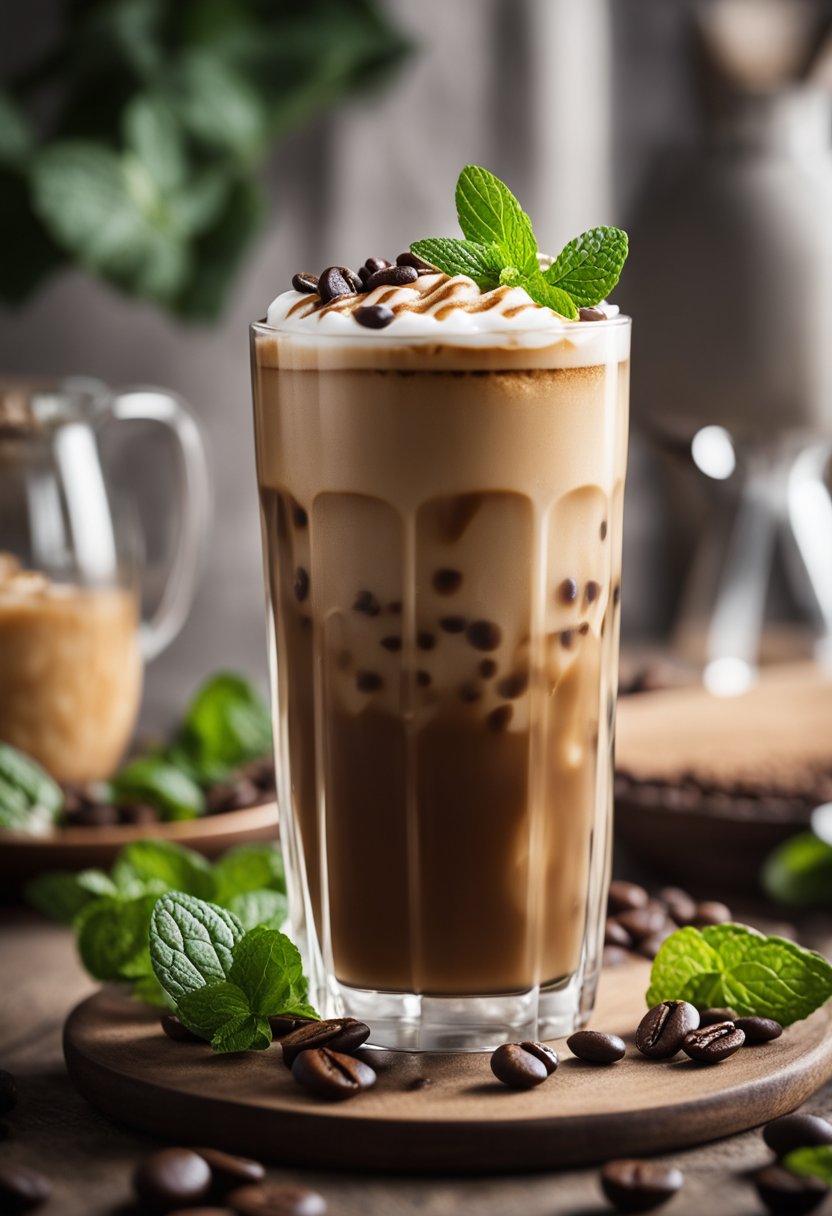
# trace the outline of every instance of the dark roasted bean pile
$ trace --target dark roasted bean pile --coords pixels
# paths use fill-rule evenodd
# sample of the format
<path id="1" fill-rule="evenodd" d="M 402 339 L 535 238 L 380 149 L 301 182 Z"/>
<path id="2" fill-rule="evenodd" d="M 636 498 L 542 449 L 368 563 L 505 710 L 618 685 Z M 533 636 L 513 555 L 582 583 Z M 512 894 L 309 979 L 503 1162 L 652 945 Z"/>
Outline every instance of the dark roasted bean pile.
<path id="1" fill-rule="evenodd" d="M 653 960 L 666 938 L 678 928 L 691 925 L 699 928 L 731 921 L 731 910 L 725 905 L 715 901 L 697 902 L 687 891 L 674 887 L 666 887 L 653 898 L 643 886 L 630 882 L 615 880 L 610 885 L 604 943 L 604 963 L 610 966 L 626 961 L 629 951 Z"/>
<path id="2" fill-rule="evenodd" d="M 438 273 L 435 268 L 411 252 L 403 252 L 394 262 L 374 256 L 368 257 L 356 273 L 345 266 L 328 266 L 317 276 L 307 272 L 297 272 L 292 278 L 292 286 L 296 291 L 307 294 L 318 294 L 324 305 L 346 296 L 369 293 L 380 287 L 398 287 L 412 285 L 421 275 Z M 356 308 L 352 314 L 355 321 L 364 328 L 383 329 L 394 320 L 394 312 L 383 303 Z"/>

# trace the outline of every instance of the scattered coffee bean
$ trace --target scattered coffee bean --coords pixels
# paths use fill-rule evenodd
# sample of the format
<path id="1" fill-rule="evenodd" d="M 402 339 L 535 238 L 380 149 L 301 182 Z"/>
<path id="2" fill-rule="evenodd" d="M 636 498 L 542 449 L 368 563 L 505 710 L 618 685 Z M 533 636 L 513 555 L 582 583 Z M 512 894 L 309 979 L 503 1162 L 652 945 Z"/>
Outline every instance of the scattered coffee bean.
<path id="1" fill-rule="evenodd" d="M 578 589 L 576 580 L 573 578 L 565 578 L 559 585 L 557 591 L 557 596 L 561 603 L 567 604 L 571 604 L 575 602 L 577 598 Z"/>
<path id="2" fill-rule="evenodd" d="M 694 927 L 701 928 L 730 922 L 732 918 L 731 910 L 723 903 L 716 901 L 706 901 L 697 905 L 696 912 L 692 922 Z"/>
<path id="3" fill-rule="evenodd" d="M 820 1117 L 806 1113 L 793 1113 L 779 1118 L 769 1123 L 763 1130 L 763 1137 L 765 1144 L 781 1158 L 796 1149 L 806 1147 L 818 1147 L 832 1145 L 832 1124 Z"/>
<path id="4" fill-rule="evenodd" d="M 768 1210 L 778 1216 L 798 1216 L 812 1211 L 822 1203 L 828 1192 L 827 1186 L 818 1179 L 801 1177 L 778 1165 L 769 1165 L 758 1172 L 753 1179 L 761 1201 Z"/>
<path id="5" fill-rule="evenodd" d="M 684 1176 L 677 1168 L 657 1162 L 632 1159 L 621 1159 L 606 1163 L 601 1172 L 601 1186 L 608 1200 L 620 1212 L 636 1213 L 654 1210 L 673 1198 L 683 1186 Z"/>
<path id="6" fill-rule="evenodd" d="M 319 1193 L 308 1188 L 287 1184 L 274 1183 L 270 1184 L 247 1186 L 231 1192 L 227 1197 L 227 1201 L 236 1216 L 324 1216 L 327 1210 L 326 1202 Z"/>
<path id="7" fill-rule="evenodd" d="M 445 632 L 452 634 L 459 634 L 465 631 L 467 624 L 466 618 L 459 616 L 446 616 L 439 619 L 439 626 Z"/>
<path id="8" fill-rule="evenodd" d="M 669 914 L 675 923 L 681 926 L 689 924 L 696 914 L 696 903 L 690 895 L 681 888 L 673 887 L 667 887 L 660 892 L 659 899 L 667 908 Z"/>
<path id="9" fill-rule="evenodd" d="M 451 595 L 457 592 L 462 585 L 463 577 L 461 572 L 455 569 L 448 568 L 444 568 L 436 571 L 433 576 L 432 583 L 433 587 L 437 594 L 445 596 Z"/>
<path id="10" fill-rule="evenodd" d="M 418 670 L 416 673 L 416 681 L 418 686 L 425 689 L 431 685 L 432 679 L 429 672 L 422 670 Z"/>
<path id="11" fill-rule="evenodd" d="M 317 293 L 319 280 L 317 275 L 305 272 L 298 272 L 292 276 L 292 286 L 295 291 L 303 293 Z"/>
<path id="12" fill-rule="evenodd" d="M 631 956 L 627 950 L 618 946 L 610 946 L 608 945 L 604 947 L 602 955 L 602 962 L 604 966 L 619 966 L 629 961 Z"/>
<path id="13" fill-rule="evenodd" d="M 396 635 L 390 635 L 382 638 L 380 643 L 382 647 L 391 652 L 397 652 L 401 650 L 402 646 L 402 640 L 400 636 Z"/>
<path id="14" fill-rule="evenodd" d="M 359 591 L 352 605 L 354 611 L 358 612 L 371 617 L 377 616 L 381 609 L 378 599 L 369 590 Z"/>
<path id="15" fill-rule="evenodd" d="M 434 649 L 436 645 L 436 637 L 428 631 L 419 631 L 416 638 L 417 646 L 420 650 L 429 651 Z"/>
<path id="16" fill-rule="evenodd" d="M 558 1065 L 557 1053 L 544 1044 L 527 1041 L 520 1043 L 506 1043 L 497 1048 L 491 1056 L 491 1068 L 496 1078 L 511 1088 L 527 1089 L 542 1083 L 555 1071 Z"/>
<path id="17" fill-rule="evenodd" d="M 645 907 L 649 900 L 648 892 L 640 885 L 622 880 L 613 880 L 610 884 L 608 895 L 608 907 L 612 914 Z"/>
<path id="18" fill-rule="evenodd" d="M 381 270 L 389 268 L 393 265 L 389 260 L 382 258 L 374 257 L 370 257 L 365 260 L 364 266 L 370 276 L 371 275 Z"/>
<path id="19" fill-rule="evenodd" d="M 330 266 L 323 271 L 320 275 L 317 288 L 323 303 L 328 303 L 338 298 L 356 293 L 362 289 L 361 279 L 346 267 Z"/>
<path id="20" fill-rule="evenodd" d="M 356 1019 L 348 1017 L 321 1021 L 309 1021 L 283 1038 L 281 1043 L 284 1063 L 290 1068 L 301 1052 L 314 1048 L 327 1047 L 342 1053 L 350 1053 L 358 1049 L 369 1037 L 370 1029 L 366 1024 Z"/>
<path id="21" fill-rule="evenodd" d="M 428 273 L 437 273 L 436 268 L 410 251 L 406 251 L 398 255 L 396 259 L 396 264 L 402 266 L 410 266 L 417 270 L 419 274 Z"/>
<path id="22" fill-rule="evenodd" d="M 727 1007 L 710 1007 L 700 1012 L 700 1026 L 704 1027 L 724 1022 L 732 1022 L 736 1021 L 737 1015 L 734 1010 Z"/>
<path id="23" fill-rule="evenodd" d="M 293 588 L 295 597 L 298 602 L 304 602 L 308 597 L 310 586 L 310 580 L 308 572 L 303 567 L 298 567 L 295 572 L 294 583 Z"/>
<path id="24" fill-rule="evenodd" d="M 745 1044 L 745 1035 L 741 1030 L 737 1029 L 733 1022 L 724 1022 L 693 1030 L 686 1035 L 681 1048 L 692 1060 L 703 1063 L 718 1063 L 736 1053 Z"/>
<path id="25" fill-rule="evenodd" d="M 498 681 L 496 688 L 498 695 L 507 699 L 516 699 L 522 696 L 528 688 L 529 682 L 529 674 L 526 672 L 516 672 L 505 677 Z"/>
<path id="26" fill-rule="evenodd" d="M 618 921 L 613 918 L 607 918 L 605 928 L 604 944 L 618 946 L 629 950 L 633 945 L 633 941 L 631 936 L 627 931 Z"/>
<path id="27" fill-rule="evenodd" d="M 484 651 L 493 651 L 499 647 L 502 637 L 502 632 L 498 624 L 485 620 L 478 620 L 469 625 L 466 632 L 467 641 L 476 649 Z"/>
<path id="28" fill-rule="evenodd" d="M 18 1093 L 16 1081 L 12 1073 L 4 1069 L 0 1069 L 0 1114 L 6 1114 L 13 1110 L 17 1104 L 18 1098 Z"/>
<path id="29" fill-rule="evenodd" d="M 599 583 L 593 580 L 589 580 L 586 584 L 584 594 L 584 596 L 586 603 L 591 603 L 595 601 L 600 593 L 601 588 Z"/>
<path id="30" fill-rule="evenodd" d="M 662 931 L 667 923 L 667 915 L 662 907 L 651 905 L 640 908 L 636 908 L 620 913 L 617 918 L 619 922 L 636 942 Z"/>
<path id="31" fill-rule="evenodd" d="M 296 1057 L 291 1067 L 293 1077 L 302 1086 L 318 1096 L 333 1101 L 344 1100 L 372 1087 L 376 1081 L 376 1074 L 372 1068 L 355 1058 L 324 1046 L 301 1051 Z"/>
<path id="32" fill-rule="evenodd" d="M 583 306 L 578 309 L 580 321 L 591 322 L 606 320 L 606 316 L 605 312 L 595 307 L 591 307 Z"/>
<path id="33" fill-rule="evenodd" d="M 249 1158 L 237 1156 L 212 1148 L 197 1147 L 193 1150 L 206 1161 L 211 1171 L 213 1187 L 222 1193 L 249 1183 L 256 1183 L 262 1181 L 266 1175 L 265 1167 L 259 1162 Z"/>
<path id="34" fill-rule="evenodd" d="M 763 1017 L 749 1016 L 732 1019 L 736 1027 L 745 1034 L 746 1044 L 760 1044 L 772 1041 L 780 1037 L 784 1031 L 781 1024 L 775 1020 Z"/>
<path id="35" fill-rule="evenodd" d="M 11 1214 L 27 1212 L 45 1203 L 51 1193 L 51 1184 L 45 1176 L 39 1172 L 24 1166 L 0 1165 L 0 1212 Z"/>
<path id="36" fill-rule="evenodd" d="M 384 286 L 401 287 L 411 285 L 419 276 L 415 267 L 403 265 L 391 266 L 372 273 L 366 283 L 366 291 L 371 292 L 377 288 Z"/>
<path id="37" fill-rule="evenodd" d="M 314 1019 L 299 1017 L 294 1017 L 287 1015 L 274 1015 L 268 1018 L 274 1039 L 281 1039 L 302 1027 L 310 1024 Z"/>
<path id="38" fill-rule="evenodd" d="M 646 1058 L 664 1060 L 675 1056 L 683 1046 L 689 1033 L 695 1031 L 699 1025 L 699 1014 L 695 1007 L 687 1002 L 668 1000 L 653 1007 L 643 1017 L 636 1031 L 635 1040 L 637 1048 Z"/>
<path id="39" fill-rule="evenodd" d="M 490 712 L 487 716 L 486 721 L 490 729 L 497 733 L 507 729 L 513 716 L 513 707 L 510 705 L 502 705 Z"/>
<path id="40" fill-rule="evenodd" d="M 356 308 L 353 313 L 354 320 L 363 327 L 373 329 L 382 329 L 388 326 L 394 319 L 395 315 L 392 309 L 382 304 L 376 304 Z"/>
<path id="41" fill-rule="evenodd" d="M 165 1212 L 177 1207 L 191 1206 L 206 1196 L 211 1186 L 211 1171 L 209 1165 L 198 1153 L 186 1148 L 166 1148 L 153 1153 L 142 1161 L 135 1171 L 133 1181 L 135 1191 L 140 1201 L 154 1212 Z"/>
<path id="42" fill-rule="evenodd" d="M 567 1046 L 576 1057 L 584 1061 L 600 1064 L 611 1064 L 622 1059 L 626 1053 L 626 1047 L 624 1041 L 617 1035 L 594 1031 L 585 1030 L 577 1032 L 567 1039 Z"/>
<path id="43" fill-rule="evenodd" d="M 640 955 L 650 960 L 655 959 L 664 943 L 673 931 L 670 927 L 666 927 L 658 932 L 641 939 L 638 943 L 637 950 Z"/>
<path id="44" fill-rule="evenodd" d="M 482 691 L 476 683 L 470 682 L 462 684 L 459 688 L 458 694 L 461 701 L 471 704 L 480 700 L 482 696 Z"/>
<path id="45" fill-rule="evenodd" d="M 118 806 L 119 819 L 121 823 L 137 826 L 146 825 L 158 822 L 160 818 L 160 811 L 149 803 L 132 803 Z"/>
<path id="46" fill-rule="evenodd" d="M 366 284 L 371 272 L 363 265 L 359 268 L 358 275 L 362 285 L 362 290 L 366 291 Z"/>
<path id="47" fill-rule="evenodd" d="M 175 1014 L 165 1012 L 160 1019 L 161 1027 L 165 1035 L 172 1040 L 179 1042 L 195 1043 L 204 1041 L 185 1026 Z"/>

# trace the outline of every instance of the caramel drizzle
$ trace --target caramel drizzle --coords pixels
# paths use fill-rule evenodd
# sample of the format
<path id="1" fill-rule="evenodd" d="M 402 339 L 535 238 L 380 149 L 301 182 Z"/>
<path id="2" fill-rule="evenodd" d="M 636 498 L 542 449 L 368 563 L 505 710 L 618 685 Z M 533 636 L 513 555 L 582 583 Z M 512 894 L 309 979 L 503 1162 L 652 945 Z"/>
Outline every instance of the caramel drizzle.
<path id="1" fill-rule="evenodd" d="M 454 299 L 456 293 L 468 290 L 468 281 L 442 276 L 441 281 L 412 300 L 400 300 L 394 304 L 389 303 L 402 291 L 419 291 L 415 285 L 375 289 L 374 303 L 389 306 L 396 317 L 408 313 L 422 314 L 433 311 L 437 321 L 444 321 L 456 311 L 479 313 L 496 310 L 512 288 L 504 285 L 480 295 L 478 299 Z M 330 313 L 349 314 L 364 297 L 360 292 L 338 298 L 325 304 L 318 296 L 309 296 L 295 302 L 288 311 L 287 318 L 299 315 L 303 320 L 317 313 L 322 317 Z M 516 304 L 502 311 L 502 315 L 511 318 L 537 306 L 534 302 Z"/>

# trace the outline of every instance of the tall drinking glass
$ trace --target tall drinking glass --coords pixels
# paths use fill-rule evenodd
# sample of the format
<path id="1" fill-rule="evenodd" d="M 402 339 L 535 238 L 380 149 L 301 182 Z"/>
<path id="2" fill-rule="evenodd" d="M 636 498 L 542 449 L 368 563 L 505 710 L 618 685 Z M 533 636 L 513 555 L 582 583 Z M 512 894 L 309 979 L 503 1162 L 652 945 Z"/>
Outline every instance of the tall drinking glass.
<path id="1" fill-rule="evenodd" d="M 252 325 L 253 385 L 282 841 L 287 864 L 292 930 L 304 953 L 315 1001 L 326 1014 L 346 1013 L 369 1022 L 377 1045 L 416 1050 L 489 1049 L 508 1038 L 557 1037 L 585 1023 L 592 1008 L 599 969 L 609 867 L 613 738 L 617 676 L 623 495 L 626 463 L 630 320 L 617 317 L 542 331 L 482 334 L 475 345 L 364 332 L 337 338 Z"/>

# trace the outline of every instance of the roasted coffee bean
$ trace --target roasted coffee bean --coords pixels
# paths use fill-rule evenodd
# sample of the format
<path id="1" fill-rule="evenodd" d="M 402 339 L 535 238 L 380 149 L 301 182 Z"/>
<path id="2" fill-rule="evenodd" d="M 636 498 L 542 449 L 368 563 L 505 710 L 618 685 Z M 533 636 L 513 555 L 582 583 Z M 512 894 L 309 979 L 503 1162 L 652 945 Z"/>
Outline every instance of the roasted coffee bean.
<path id="1" fill-rule="evenodd" d="M 368 257 L 364 264 L 369 276 L 381 270 L 391 267 L 394 264 L 387 259 L 375 257 Z"/>
<path id="2" fill-rule="evenodd" d="M 818 1116 L 805 1113 L 793 1113 L 779 1118 L 767 1124 L 763 1131 L 763 1138 L 767 1146 L 781 1158 L 796 1149 L 806 1147 L 818 1147 L 832 1145 L 832 1124 Z"/>
<path id="3" fill-rule="evenodd" d="M 386 286 L 399 287 L 406 286 L 416 281 L 419 276 L 415 267 L 399 265 L 380 270 L 370 275 L 366 283 L 366 289 L 369 293 L 379 287 Z"/>
<path id="4" fill-rule="evenodd" d="M 310 586 L 310 580 L 308 572 L 302 567 L 298 567 L 295 572 L 293 588 L 295 599 L 299 602 L 304 602 L 308 597 Z"/>
<path id="5" fill-rule="evenodd" d="M 362 286 L 362 290 L 366 291 L 366 283 L 370 276 L 370 271 L 367 270 L 366 266 L 362 265 L 357 272 Z"/>
<path id="6" fill-rule="evenodd" d="M 193 1205 L 206 1196 L 211 1186 L 211 1171 L 209 1165 L 199 1154 L 188 1148 L 166 1148 L 152 1154 L 139 1164 L 133 1176 L 134 1189 L 140 1201 L 153 1211 L 166 1212 L 173 1208 Z"/>
<path id="7" fill-rule="evenodd" d="M 607 918 L 605 928 L 604 945 L 610 945 L 619 946 L 626 949 L 632 948 L 633 944 L 632 938 L 625 928 L 614 918 Z"/>
<path id="8" fill-rule="evenodd" d="M 650 905 L 619 913 L 617 919 L 636 942 L 660 932 L 664 929 L 667 923 L 667 915 L 662 907 Z"/>
<path id="9" fill-rule="evenodd" d="M 366 1024 L 353 1018 L 346 1017 L 321 1021 L 309 1021 L 282 1039 L 283 1061 L 290 1068 L 300 1052 L 313 1048 L 328 1047 L 338 1052 L 349 1053 L 358 1049 L 369 1038 L 370 1030 Z"/>
<path id="10" fill-rule="evenodd" d="M 703 1027 L 725 1022 L 734 1022 L 737 1017 L 735 1011 L 727 1007 L 710 1007 L 700 1012 L 700 1026 Z"/>
<path id="11" fill-rule="evenodd" d="M 613 880 L 610 884 L 608 895 L 608 908 L 611 913 L 618 913 L 643 908 L 648 904 L 648 892 L 641 886 L 634 883 L 621 880 Z"/>
<path id="12" fill-rule="evenodd" d="M 17 1104 L 18 1098 L 18 1093 L 16 1081 L 12 1073 L 4 1069 L 0 1069 L 0 1114 L 6 1114 L 13 1110 Z"/>
<path id="13" fill-rule="evenodd" d="M 617 1035 L 595 1031 L 585 1030 L 575 1033 L 567 1039 L 567 1046 L 576 1057 L 584 1061 L 600 1064 L 611 1064 L 618 1061 L 626 1055 L 626 1047 L 624 1041 Z"/>
<path id="14" fill-rule="evenodd" d="M 723 903 L 716 901 L 706 901 L 697 905 L 695 916 L 691 923 L 696 927 L 701 928 L 730 922 L 732 918 L 731 910 Z"/>
<path id="15" fill-rule="evenodd" d="M 323 271 L 319 278 L 317 289 L 323 302 L 328 303 L 335 299 L 356 293 L 362 289 L 361 279 L 346 267 L 330 266 Z"/>
<path id="16" fill-rule="evenodd" d="M 510 705 L 502 705 L 493 710 L 487 715 L 486 720 L 488 727 L 497 734 L 507 729 L 513 717 L 513 707 Z"/>
<path id="17" fill-rule="evenodd" d="M 557 591 L 557 597 L 561 603 L 567 604 L 571 604 L 575 602 L 577 598 L 578 589 L 576 580 L 573 578 L 565 578 L 559 585 Z"/>
<path id="18" fill-rule="evenodd" d="M 677 887 L 667 887 L 660 892 L 659 899 L 667 908 L 669 914 L 675 923 L 681 926 L 689 924 L 696 915 L 697 904 L 690 895 L 682 889 Z"/>
<path id="19" fill-rule="evenodd" d="M 298 272 L 292 276 L 292 286 L 295 291 L 303 293 L 317 293 L 319 281 L 317 276 L 313 274 L 305 272 Z"/>
<path id="20" fill-rule="evenodd" d="M 409 251 L 405 251 L 397 256 L 396 260 L 396 264 L 400 266 L 408 266 L 412 267 L 418 271 L 420 275 L 424 273 L 437 273 L 436 268 L 413 253 Z"/>
<path id="21" fill-rule="evenodd" d="M 213 1188 L 222 1193 L 250 1183 L 258 1183 L 266 1177 L 266 1170 L 260 1162 L 249 1158 L 237 1156 L 212 1148 L 198 1147 L 193 1150 L 206 1161 L 211 1171 Z"/>
<path id="22" fill-rule="evenodd" d="M 671 934 L 673 930 L 667 925 L 665 928 L 658 932 L 641 939 L 638 943 L 637 948 L 638 953 L 649 960 L 654 960 L 664 943 Z"/>
<path id="23" fill-rule="evenodd" d="M 283 1015 L 274 1015 L 268 1018 L 274 1039 L 280 1039 L 304 1026 L 311 1024 L 319 1024 L 313 1019 Z"/>
<path id="24" fill-rule="evenodd" d="M 684 1176 L 677 1168 L 657 1162 L 633 1159 L 621 1159 L 608 1162 L 601 1170 L 601 1186 L 608 1200 L 619 1212 L 638 1213 L 654 1210 L 670 1200 L 683 1186 Z"/>
<path id="25" fill-rule="evenodd" d="M 558 1065 L 558 1055 L 545 1044 L 528 1041 L 518 1043 L 506 1043 L 497 1048 L 491 1056 L 491 1068 L 496 1078 L 511 1088 L 527 1089 L 542 1083 L 555 1071 Z"/>
<path id="26" fill-rule="evenodd" d="M 595 307 L 591 307 L 583 306 L 578 309 L 580 321 L 587 322 L 601 321 L 606 319 L 606 314 L 601 310 Z"/>
<path id="27" fill-rule="evenodd" d="M 703 1063 L 718 1063 L 736 1053 L 745 1044 L 745 1034 L 737 1028 L 732 1021 L 692 1030 L 686 1035 L 681 1048 L 692 1060 Z"/>
<path id="28" fill-rule="evenodd" d="M 366 328 L 375 329 L 382 329 L 388 326 L 394 319 L 395 315 L 392 309 L 383 304 L 377 304 L 360 307 L 354 310 L 353 315 L 356 322 Z"/>
<path id="29" fill-rule="evenodd" d="M 761 1201 L 768 1210 L 777 1216 L 801 1216 L 814 1210 L 822 1203 L 828 1193 L 828 1187 L 818 1179 L 799 1176 L 779 1165 L 769 1165 L 758 1172 L 753 1179 Z"/>
<path id="30" fill-rule="evenodd" d="M 367 590 L 359 592 L 354 601 L 352 606 L 354 611 L 358 612 L 371 617 L 377 616 L 381 609 L 380 603 L 375 595 Z"/>
<path id="31" fill-rule="evenodd" d="M 501 679 L 496 686 L 496 690 L 499 696 L 510 700 L 520 698 L 526 691 L 529 684 L 529 674 L 526 672 L 515 672 Z"/>
<path id="32" fill-rule="evenodd" d="M 372 1087 L 376 1081 L 376 1074 L 371 1067 L 354 1057 L 326 1047 L 319 1047 L 300 1051 L 291 1066 L 292 1075 L 297 1082 L 311 1092 L 323 1098 L 335 1101 L 344 1100 Z"/>
<path id="33" fill-rule="evenodd" d="M 432 580 L 432 584 L 434 589 L 437 594 L 445 596 L 451 595 L 457 592 L 462 585 L 463 577 L 462 573 L 458 570 L 450 568 L 443 568 L 435 571 Z"/>
<path id="34" fill-rule="evenodd" d="M 673 1057 L 682 1048 L 688 1034 L 695 1031 L 699 1024 L 699 1014 L 694 1006 L 684 1001 L 667 1000 L 651 1008 L 643 1017 L 636 1031 L 635 1040 L 638 1049 L 646 1058 L 663 1060 Z"/>
<path id="35" fill-rule="evenodd" d="M 166 1013 L 161 1016 L 160 1021 L 161 1028 L 166 1036 L 174 1041 L 191 1043 L 204 1042 L 201 1038 L 189 1030 L 180 1020 L 177 1016 L 171 1013 Z"/>
<path id="36" fill-rule="evenodd" d="M 745 1034 L 746 1044 L 758 1044 L 770 1042 L 780 1037 L 784 1031 L 782 1025 L 774 1019 L 754 1016 L 732 1018 L 735 1026 Z"/>
<path id="37" fill-rule="evenodd" d="M 467 624 L 466 618 L 459 616 L 446 616 L 439 619 L 439 626 L 445 632 L 452 634 L 458 634 L 465 631 Z"/>
<path id="38" fill-rule="evenodd" d="M 288 1184 L 273 1183 L 263 1185 L 247 1186 L 231 1192 L 227 1197 L 227 1201 L 236 1216 L 324 1216 L 327 1210 L 326 1202 L 319 1193 L 307 1188 Z"/>
<path id="39" fill-rule="evenodd" d="M 22 1166 L 0 1165 L 0 1212 L 11 1214 L 27 1212 L 43 1204 L 51 1195 L 51 1185 L 48 1179 L 38 1171 Z"/>
<path id="40" fill-rule="evenodd" d="M 604 966 L 619 966 L 629 961 L 631 957 L 628 951 L 621 947 L 615 946 L 606 946 L 603 948 L 602 961 Z"/>
<path id="41" fill-rule="evenodd" d="M 469 643 L 476 649 L 484 651 L 493 651 L 499 647 L 502 637 L 502 632 L 498 624 L 485 620 L 477 620 L 469 625 L 466 631 L 466 636 Z"/>
<path id="42" fill-rule="evenodd" d="M 149 803 L 135 803 L 123 805 L 118 808 L 119 819 L 121 823 L 132 825 L 146 825 L 158 822 L 160 818 L 160 811 Z"/>

